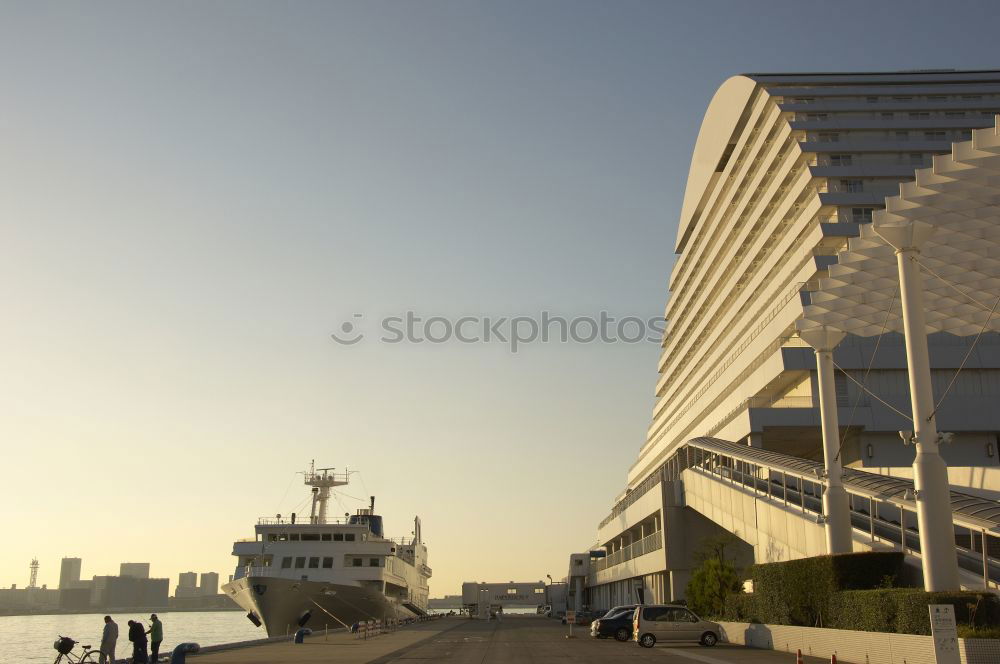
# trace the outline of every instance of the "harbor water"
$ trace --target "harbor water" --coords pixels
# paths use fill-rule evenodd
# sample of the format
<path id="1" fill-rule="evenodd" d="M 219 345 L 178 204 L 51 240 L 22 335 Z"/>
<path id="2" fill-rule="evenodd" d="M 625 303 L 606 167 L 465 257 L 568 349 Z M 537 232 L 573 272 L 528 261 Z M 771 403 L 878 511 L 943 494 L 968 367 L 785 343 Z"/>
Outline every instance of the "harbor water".
<path id="1" fill-rule="evenodd" d="M 0 664 L 51 664 L 57 655 L 52 645 L 58 636 L 67 636 L 97 649 L 103 628 L 103 612 L 95 614 L 7 616 L 0 616 Z M 265 630 L 255 627 L 241 611 L 213 611 L 209 612 L 157 612 L 164 626 L 164 639 L 161 649 L 161 654 L 170 652 L 175 645 L 182 642 L 196 642 L 203 646 L 266 638 Z M 127 638 L 128 620 L 139 620 L 148 630 L 150 613 L 146 611 L 142 613 L 115 613 L 111 616 L 120 625 L 116 657 L 123 658 L 131 655 L 131 645 Z M 73 653 L 83 653 L 78 644 Z"/>

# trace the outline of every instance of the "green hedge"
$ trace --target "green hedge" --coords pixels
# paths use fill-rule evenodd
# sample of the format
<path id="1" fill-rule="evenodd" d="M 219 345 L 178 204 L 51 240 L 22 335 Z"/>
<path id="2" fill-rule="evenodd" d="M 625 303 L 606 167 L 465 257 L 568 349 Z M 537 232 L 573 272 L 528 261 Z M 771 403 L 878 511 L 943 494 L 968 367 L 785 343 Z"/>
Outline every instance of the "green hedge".
<path id="1" fill-rule="evenodd" d="M 777 563 L 758 564 L 750 568 L 754 586 L 754 600 L 743 600 L 752 604 L 731 607 L 736 613 L 751 614 L 765 623 L 812 626 L 824 626 L 829 622 L 831 596 L 841 590 L 868 589 L 897 583 L 903 573 L 903 554 L 899 552 L 867 552 L 813 557 Z"/>
<path id="2" fill-rule="evenodd" d="M 839 591 L 831 594 L 822 621 L 824 627 L 852 630 L 912 634 L 930 634 L 929 616 L 927 606 L 931 604 L 950 604 L 955 607 L 957 625 L 966 629 L 987 629 L 1000 623 L 1000 599 L 996 595 L 971 592 L 928 593 L 919 589 L 901 588 Z M 742 622 L 754 622 L 772 624 L 802 624 L 789 621 L 788 615 L 795 612 L 775 613 L 773 602 L 755 594 L 735 594 L 727 598 L 724 619 Z M 974 621 L 971 613 L 976 605 Z"/>

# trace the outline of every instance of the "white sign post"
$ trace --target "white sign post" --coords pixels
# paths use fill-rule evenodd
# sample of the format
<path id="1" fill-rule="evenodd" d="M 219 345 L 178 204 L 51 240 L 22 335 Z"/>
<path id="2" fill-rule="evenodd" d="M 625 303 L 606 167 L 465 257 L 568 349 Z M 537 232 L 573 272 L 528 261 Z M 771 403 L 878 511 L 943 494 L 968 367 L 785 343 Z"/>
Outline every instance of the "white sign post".
<path id="1" fill-rule="evenodd" d="M 573 626 L 576 621 L 575 610 L 567 610 L 566 615 L 566 621 L 569 626 L 569 633 L 567 638 L 573 638 Z"/>
<path id="2" fill-rule="evenodd" d="M 948 604 L 939 605 L 928 605 L 930 621 L 936 664 L 960 664 L 960 658 L 954 607 Z"/>

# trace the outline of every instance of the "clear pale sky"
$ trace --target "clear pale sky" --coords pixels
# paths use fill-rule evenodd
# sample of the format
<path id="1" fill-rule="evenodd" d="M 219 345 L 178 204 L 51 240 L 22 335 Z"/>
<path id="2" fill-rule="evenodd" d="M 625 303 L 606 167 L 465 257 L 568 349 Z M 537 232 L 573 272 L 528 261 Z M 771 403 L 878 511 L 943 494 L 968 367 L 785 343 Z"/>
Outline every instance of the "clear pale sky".
<path id="1" fill-rule="evenodd" d="M 250 535 L 257 516 L 291 512 L 308 494 L 294 474 L 309 463 L 360 469 L 349 496 L 376 495 L 390 535 L 408 535 L 418 513 L 430 551 L 432 597 L 459 591 L 461 580 L 534 580 L 565 575 L 569 553 L 589 546 L 645 436 L 653 401 L 657 344 L 536 344 L 513 355 L 500 344 L 385 345 L 369 338 L 352 347 L 338 346 L 328 336 L 358 312 L 368 324 L 384 314 L 534 316 L 543 309 L 571 316 L 663 314 L 676 224 L 691 150 L 706 104 L 723 79 L 740 72 L 1000 67 L 996 46 L 997 4 L 989 2 L 391 2 L 48 3 L 33 1 L 0 3 L 0 443 L 2 447 L 0 586 L 26 585 L 30 558 L 41 561 L 40 582 L 55 585 L 61 556 L 81 556 L 85 577 L 116 572 L 120 561 L 150 561 L 155 577 L 191 570 L 232 574 L 231 542 Z"/>

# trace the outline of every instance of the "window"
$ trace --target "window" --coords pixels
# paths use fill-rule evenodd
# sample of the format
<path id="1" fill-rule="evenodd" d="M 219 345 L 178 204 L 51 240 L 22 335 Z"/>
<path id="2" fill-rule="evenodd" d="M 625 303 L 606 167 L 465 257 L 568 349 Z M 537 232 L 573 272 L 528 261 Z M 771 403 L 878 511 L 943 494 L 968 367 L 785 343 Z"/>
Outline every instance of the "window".
<path id="1" fill-rule="evenodd" d="M 806 113 L 807 120 L 814 121 L 825 121 L 829 117 L 827 113 Z"/>
<path id="2" fill-rule="evenodd" d="M 300 537 L 299 534 L 291 534 L 289 537 L 291 542 L 292 541 L 300 541 Z"/>
<path id="3" fill-rule="evenodd" d="M 352 561 L 352 566 L 355 567 L 362 567 L 363 562 L 362 558 L 353 558 Z"/>
<path id="4" fill-rule="evenodd" d="M 346 533 L 344 536 L 344 540 L 347 541 L 355 541 L 355 534 L 351 533 Z"/>
<path id="5" fill-rule="evenodd" d="M 830 154 L 830 166 L 848 166 L 852 164 L 852 155 L 848 154 Z"/>
<path id="6" fill-rule="evenodd" d="M 793 103 L 800 104 L 807 104 L 815 102 L 815 98 L 809 97 L 797 97 L 793 99 Z"/>
<path id="7" fill-rule="evenodd" d="M 643 609 L 642 618 L 647 621 L 666 621 L 666 617 L 670 609 L 667 607 L 650 607 Z"/>
<path id="8" fill-rule="evenodd" d="M 574 565 L 578 566 L 582 566 L 583 562 L 581 559 L 575 559 L 574 561 Z"/>
<path id="9" fill-rule="evenodd" d="M 946 117 L 951 118 L 964 118 L 966 114 L 964 111 L 949 111 L 945 113 Z"/>
<path id="10" fill-rule="evenodd" d="M 309 557 L 309 568 L 315 569 L 319 567 L 320 561 L 320 557 Z"/>
<path id="11" fill-rule="evenodd" d="M 980 100 L 982 99 L 982 95 L 962 95 L 961 99 L 971 101 L 976 100 Z"/>
<path id="12" fill-rule="evenodd" d="M 297 569 L 304 568 L 305 566 L 306 558 L 304 557 L 296 557 L 295 560 L 295 568 Z"/>
<path id="13" fill-rule="evenodd" d="M 861 207 L 854 207 L 852 210 L 852 221 L 856 223 L 872 223 L 873 208 Z"/>
<path id="14" fill-rule="evenodd" d="M 324 557 L 322 561 L 322 567 L 325 569 L 329 569 L 333 567 L 333 557 Z"/>
<path id="15" fill-rule="evenodd" d="M 971 140 L 972 136 L 972 132 L 971 128 L 966 130 L 961 130 L 959 133 L 961 140 Z"/>
<path id="16" fill-rule="evenodd" d="M 928 119 L 930 116 L 930 112 L 909 112 L 909 119 Z"/>
<path id="17" fill-rule="evenodd" d="M 913 96 L 895 96 L 892 98 L 894 102 L 902 103 L 909 102 L 913 100 Z"/>
<path id="18" fill-rule="evenodd" d="M 947 100 L 947 96 L 943 95 L 929 95 L 925 98 L 929 101 L 943 101 Z"/>
<path id="19" fill-rule="evenodd" d="M 859 179 L 840 179 L 840 187 L 843 192 L 850 193 L 858 193 L 863 191 L 863 181 Z"/>
<path id="20" fill-rule="evenodd" d="M 943 131 L 924 131 L 924 140 L 946 140 L 946 133 Z"/>
<path id="21" fill-rule="evenodd" d="M 288 535 L 283 533 L 278 535 L 278 541 L 288 541 Z"/>
<path id="22" fill-rule="evenodd" d="M 286 569 L 291 568 L 292 562 L 292 557 L 282 557 L 281 568 Z"/>
<path id="23" fill-rule="evenodd" d="M 321 536 L 321 540 L 324 541 L 331 541 L 331 534 L 329 533 L 323 533 Z"/>
<path id="24" fill-rule="evenodd" d="M 517 589 L 515 588 L 507 588 L 506 590 L 506 594 L 509 595 L 516 595 L 517 593 Z"/>
<path id="25" fill-rule="evenodd" d="M 882 119 L 886 119 L 890 120 L 895 118 L 895 113 L 891 112 L 883 112 L 879 114 Z"/>
<path id="26" fill-rule="evenodd" d="M 896 131 L 894 136 L 896 140 L 903 141 L 909 141 L 909 131 Z"/>
<path id="27" fill-rule="evenodd" d="M 866 99 L 867 103 L 878 103 L 879 99 L 879 97 L 875 96 L 867 96 Z"/>
<path id="28" fill-rule="evenodd" d="M 543 588 L 535 588 L 534 590 L 534 594 L 543 594 L 545 593 L 545 589 Z"/>
<path id="29" fill-rule="evenodd" d="M 369 561 L 369 566 L 372 567 L 380 567 L 380 559 L 378 558 L 370 558 Z"/>
<path id="30" fill-rule="evenodd" d="M 319 534 L 313 533 L 307 534 L 301 534 L 301 541 L 320 541 Z"/>
<path id="31" fill-rule="evenodd" d="M 919 165 L 923 164 L 924 158 L 923 153 L 909 153 L 909 163 L 912 165 Z"/>
<path id="32" fill-rule="evenodd" d="M 334 533 L 333 536 L 333 541 L 343 541 L 344 537 L 343 533 Z"/>
<path id="33" fill-rule="evenodd" d="M 839 142 L 841 136 L 837 133 L 825 132 L 821 132 L 818 136 L 819 142 Z"/>
<path id="34" fill-rule="evenodd" d="M 278 541 L 278 536 L 279 535 L 271 533 L 273 534 L 268 534 L 267 539 L 268 542 L 274 542 Z"/>

